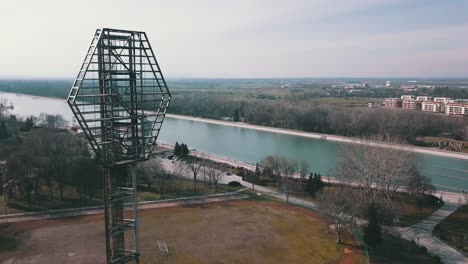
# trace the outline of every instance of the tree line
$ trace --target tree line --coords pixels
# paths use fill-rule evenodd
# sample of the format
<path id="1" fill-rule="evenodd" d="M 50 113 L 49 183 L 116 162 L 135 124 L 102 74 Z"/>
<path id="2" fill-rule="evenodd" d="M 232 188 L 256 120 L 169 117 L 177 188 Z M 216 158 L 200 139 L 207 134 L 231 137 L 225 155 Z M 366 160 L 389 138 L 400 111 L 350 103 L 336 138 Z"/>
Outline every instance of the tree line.
<path id="1" fill-rule="evenodd" d="M 92 200 L 101 186 L 100 169 L 96 162 L 92 157 L 88 149 L 87 141 L 81 136 L 62 128 L 66 126 L 63 117 L 42 114 L 38 117 L 18 118 L 13 115 L 0 115 L 0 160 L 6 160 L 6 171 L 0 177 L 0 193 L 8 204 L 13 204 L 17 201 L 24 201 L 29 208 L 45 199 L 52 199 L 58 197 L 63 201 L 68 198 L 66 188 L 68 186 L 74 189 L 73 193 L 78 193 L 80 201 L 86 198 Z"/>
<path id="2" fill-rule="evenodd" d="M 276 100 L 257 100 L 249 98 L 240 98 L 228 95 L 218 95 L 214 93 L 189 94 L 179 94 L 171 105 L 170 113 L 217 119 L 227 116 L 239 121 L 242 116 L 245 122 L 253 124 L 292 129 L 321 133 L 334 134 L 351 137 L 363 138 L 378 134 L 388 138 L 397 137 L 408 143 L 414 143 L 416 136 L 438 136 L 443 133 L 449 133 L 460 139 L 467 138 L 466 121 L 462 118 L 419 111 L 408 111 L 372 108 L 336 106 L 318 103 L 311 100 L 302 100 L 296 97 Z"/>

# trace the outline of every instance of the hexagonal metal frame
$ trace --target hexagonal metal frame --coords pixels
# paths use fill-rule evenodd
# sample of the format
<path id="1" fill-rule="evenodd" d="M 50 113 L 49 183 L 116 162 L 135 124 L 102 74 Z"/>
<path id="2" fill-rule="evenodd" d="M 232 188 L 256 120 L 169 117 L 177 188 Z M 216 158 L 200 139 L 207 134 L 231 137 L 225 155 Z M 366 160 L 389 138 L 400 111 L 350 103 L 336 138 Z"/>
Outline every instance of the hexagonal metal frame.
<path id="1" fill-rule="evenodd" d="M 171 99 L 171 95 L 168 88 L 145 32 L 120 30 L 104 28 L 96 31 L 83 63 L 70 91 L 67 101 L 74 115 L 85 134 L 92 148 L 103 165 L 110 166 L 116 164 L 129 163 L 148 159 L 154 146 Z"/>

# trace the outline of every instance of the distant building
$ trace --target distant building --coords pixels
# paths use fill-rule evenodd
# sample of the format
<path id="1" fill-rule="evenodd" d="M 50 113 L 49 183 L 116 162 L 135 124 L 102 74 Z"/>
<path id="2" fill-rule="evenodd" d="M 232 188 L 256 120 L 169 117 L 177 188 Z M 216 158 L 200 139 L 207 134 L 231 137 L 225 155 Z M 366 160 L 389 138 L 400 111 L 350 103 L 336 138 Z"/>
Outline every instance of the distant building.
<path id="1" fill-rule="evenodd" d="M 418 87 L 419 86 L 402 86 L 399 88 L 407 92 L 413 92 L 417 91 Z"/>
<path id="2" fill-rule="evenodd" d="M 443 103 L 437 102 L 423 101 L 421 106 L 422 110 L 422 111 L 433 112 L 438 112 L 440 113 L 445 111 L 445 106 Z"/>
<path id="3" fill-rule="evenodd" d="M 426 96 L 418 96 L 417 95 L 416 100 L 425 102 L 428 101 L 432 101 L 432 97 Z"/>
<path id="4" fill-rule="evenodd" d="M 362 88 L 368 88 L 369 86 L 369 84 L 367 83 L 362 83 Z"/>
<path id="5" fill-rule="evenodd" d="M 449 103 L 445 105 L 445 113 L 449 115 L 468 115 L 468 104 L 461 104 L 453 103 Z"/>
<path id="6" fill-rule="evenodd" d="M 421 102 L 418 101 L 413 99 L 407 99 L 402 101 L 402 107 L 403 109 L 416 110 L 421 110 Z"/>
<path id="7" fill-rule="evenodd" d="M 386 98 L 384 102 L 384 107 L 387 108 L 402 108 L 402 102 L 403 100 L 399 98 Z"/>
<path id="8" fill-rule="evenodd" d="M 362 91 L 363 90 L 355 89 L 350 89 L 346 90 L 346 91 L 351 94 L 352 93 L 357 93 Z"/>
<path id="9" fill-rule="evenodd" d="M 450 98 L 442 97 L 436 97 L 432 100 L 435 102 L 439 102 L 447 104 L 448 103 L 453 103 L 456 101 Z"/>
<path id="10" fill-rule="evenodd" d="M 391 87 L 391 85 L 390 81 L 386 81 L 386 83 L 385 87 L 387 88 Z"/>
<path id="11" fill-rule="evenodd" d="M 412 95 L 402 95 L 401 98 L 403 100 L 414 100 L 416 97 Z"/>

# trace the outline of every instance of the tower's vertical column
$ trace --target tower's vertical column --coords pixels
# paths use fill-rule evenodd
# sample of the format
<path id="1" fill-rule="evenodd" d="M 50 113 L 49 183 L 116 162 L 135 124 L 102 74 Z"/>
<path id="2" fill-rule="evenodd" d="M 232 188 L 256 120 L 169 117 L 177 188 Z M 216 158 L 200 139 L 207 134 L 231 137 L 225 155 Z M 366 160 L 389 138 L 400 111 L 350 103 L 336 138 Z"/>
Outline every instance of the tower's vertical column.
<path id="1" fill-rule="evenodd" d="M 120 167 L 115 165 L 112 169 L 112 174 L 110 178 L 110 184 L 112 192 L 110 194 L 111 213 L 112 221 L 111 229 L 112 239 L 112 259 L 114 260 L 119 259 L 124 257 L 126 253 L 125 251 L 124 228 L 124 219 L 123 215 L 124 211 L 123 209 L 124 195 L 119 189 L 118 186 L 123 186 L 119 172 L 115 171 Z"/>
<path id="2" fill-rule="evenodd" d="M 109 205 L 110 185 L 110 172 L 109 168 L 104 167 L 102 170 L 103 183 L 104 199 L 105 224 L 106 246 L 106 256 L 107 264 L 111 263 L 112 254 L 111 247 L 110 241 L 111 243 L 111 232 L 110 234 L 111 223 L 109 211 L 110 209 Z"/>
<path id="3" fill-rule="evenodd" d="M 138 199 L 137 186 L 137 182 L 135 168 L 135 164 L 130 164 L 129 167 L 133 188 L 133 202 L 134 224 L 134 230 L 135 252 L 135 263 L 139 263 L 140 248 L 139 239 L 139 229 L 138 208 Z"/>

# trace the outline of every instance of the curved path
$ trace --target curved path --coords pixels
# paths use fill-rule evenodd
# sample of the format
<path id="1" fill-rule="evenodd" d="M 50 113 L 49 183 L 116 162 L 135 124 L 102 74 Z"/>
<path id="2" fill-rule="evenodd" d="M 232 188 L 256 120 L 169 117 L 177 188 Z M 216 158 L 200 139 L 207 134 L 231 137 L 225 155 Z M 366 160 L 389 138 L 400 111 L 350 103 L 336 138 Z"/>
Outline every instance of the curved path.
<path id="1" fill-rule="evenodd" d="M 468 258 L 458 251 L 436 237 L 432 235 L 432 231 L 436 225 L 456 210 L 461 205 L 447 200 L 442 207 L 427 218 L 416 224 L 405 228 L 397 227 L 391 227 L 386 229 L 393 234 L 401 237 L 409 241 L 414 240 L 418 245 L 426 247 L 428 251 L 431 255 L 436 255 L 440 257 L 443 263 L 452 264 L 464 264 L 468 263 Z"/>

